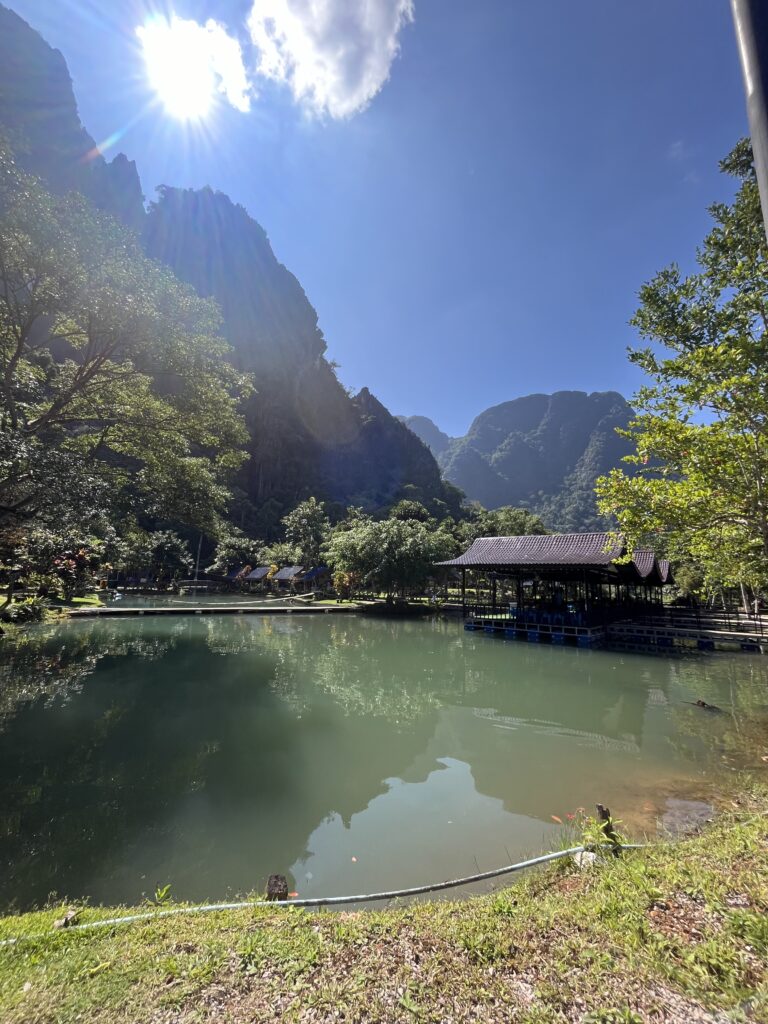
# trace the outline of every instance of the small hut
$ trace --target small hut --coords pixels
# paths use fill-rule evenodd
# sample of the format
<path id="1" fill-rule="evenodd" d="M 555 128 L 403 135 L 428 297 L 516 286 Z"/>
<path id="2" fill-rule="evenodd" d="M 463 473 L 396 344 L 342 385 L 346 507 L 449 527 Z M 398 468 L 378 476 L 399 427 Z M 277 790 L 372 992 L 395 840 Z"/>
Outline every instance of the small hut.
<path id="1" fill-rule="evenodd" d="M 270 566 L 259 566 L 254 569 L 245 576 L 244 582 L 250 592 L 263 588 L 270 570 Z"/>
<path id="2" fill-rule="evenodd" d="M 327 566 L 316 566 L 303 573 L 296 581 L 296 585 L 304 591 L 311 591 L 323 586 L 329 575 L 330 571 Z"/>
<path id="3" fill-rule="evenodd" d="M 280 569 L 272 578 L 272 582 L 281 590 L 293 590 L 300 575 L 304 570 L 304 566 L 291 566 Z"/>

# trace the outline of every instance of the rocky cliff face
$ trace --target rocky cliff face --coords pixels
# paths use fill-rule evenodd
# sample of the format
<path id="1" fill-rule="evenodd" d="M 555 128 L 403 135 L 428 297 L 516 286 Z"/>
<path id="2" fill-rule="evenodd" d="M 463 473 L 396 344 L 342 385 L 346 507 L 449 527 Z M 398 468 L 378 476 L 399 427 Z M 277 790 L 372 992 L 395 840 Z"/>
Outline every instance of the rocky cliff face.
<path id="1" fill-rule="evenodd" d="M 149 211 L 145 231 L 147 253 L 167 264 L 202 295 L 215 298 L 224 312 L 224 331 L 233 348 L 233 362 L 254 375 L 257 392 L 247 410 L 252 439 L 244 489 L 252 503 L 260 506 L 269 501 L 283 509 L 312 493 L 343 505 L 354 504 L 374 509 L 386 506 L 404 493 L 415 493 L 438 512 L 442 501 L 455 509 L 456 497 L 442 482 L 438 466 L 428 448 L 398 421 L 365 388 L 353 399 L 342 387 L 324 356 L 326 345 L 316 313 L 296 278 L 276 259 L 264 229 L 225 195 L 207 189 L 193 191 L 163 187 Z"/>
<path id="2" fill-rule="evenodd" d="M 235 350 L 234 359 L 242 369 L 249 371 L 271 370 L 277 373 L 294 371 L 297 359 L 301 365 L 316 365 L 327 347 L 318 326 L 318 318 L 297 279 L 275 257 L 264 229 L 226 195 L 207 188 L 198 191 L 159 187 L 157 201 L 150 205 L 145 231 L 145 243 L 148 254 L 170 266 L 178 277 L 192 285 L 199 294 L 215 298 L 221 307 L 228 337 Z"/>
<path id="3" fill-rule="evenodd" d="M 430 450 L 386 410 L 366 389 L 353 399 L 340 384 L 324 355 L 326 345 L 315 312 L 297 279 L 275 257 L 264 229 L 227 196 L 207 188 L 197 191 L 160 187 L 157 200 L 146 212 L 136 166 L 122 154 L 107 163 L 81 124 L 65 60 L 18 16 L 0 4 L 0 127 L 24 168 L 42 178 L 55 191 L 78 190 L 99 207 L 142 234 L 148 254 L 164 262 L 203 296 L 216 298 L 224 314 L 224 332 L 233 347 L 232 362 L 254 375 L 257 392 L 246 410 L 251 434 L 250 459 L 244 472 L 238 522 L 263 535 L 269 534 L 281 515 L 301 499 L 312 494 L 340 505 L 356 504 L 371 509 L 382 508 L 405 495 L 417 497 L 436 511 L 458 510 L 455 489 L 445 486 Z"/>
<path id="4" fill-rule="evenodd" d="M 86 196 L 99 208 L 115 216 L 134 229 L 140 229 L 144 213 L 142 191 L 135 164 L 121 154 L 109 164 L 98 152 L 94 141 L 81 124 L 67 66 L 62 54 L 48 45 L 37 32 L 12 11 L 0 4 L 0 130 L 12 147 L 19 162 L 25 170 L 45 180 L 55 192 L 77 190 Z"/>
<path id="5" fill-rule="evenodd" d="M 437 434 L 438 446 L 433 448 L 446 478 L 489 509 L 508 504 L 527 507 L 538 513 L 551 528 L 564 531 L 605 528 L 605 521 L 596 515 L 594 489 L 595 478 L 613 469 L 630 450 L 630 445 L 616 433 L 616 428 L 626 427 L 634 412 L 624 398 L 616 392 L 591 393 L 569 391 L 546 395 L 531 395 L 487 409 L 474 420 L 465 438 L 448 439 L 431 421 L 414 416 L 405 422 L 430 446 Z"/>

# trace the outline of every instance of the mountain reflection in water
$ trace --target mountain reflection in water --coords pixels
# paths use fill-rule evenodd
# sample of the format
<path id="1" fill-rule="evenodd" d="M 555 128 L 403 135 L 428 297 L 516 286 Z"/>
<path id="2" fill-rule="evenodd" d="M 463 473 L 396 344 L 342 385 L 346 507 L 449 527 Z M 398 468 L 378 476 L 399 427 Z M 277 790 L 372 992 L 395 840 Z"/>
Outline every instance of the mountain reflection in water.
<path id="1" fill-rule="evenodd" d="M 176 899 L 211 899 L 262 890 L 271 871 L 292 872 L 292 887 L 304 895 L 328 895 L 410 885 L 489 868 L 548 846 L 558 838 L 551 818 L 601 800 L 633 830 L 652 830 L 658 819 L 677 820 L 689 804 L 700 818 L 732 768 L 760 769 L 766 749 L 766 660 L 745 656 L 674 659 L 529 646 L 465 633 L 457 623 L 323 617 L 219 617 L 93 619 L 38 628 L 3 646 L 0 667 L 0 905 L 19 909 L 41 904 L 52 894 L 101 902 L 134 902 L 169 881 Z M 725 714 L 713 717 L 683 702 L 700 698 L 723 707 Z"/>

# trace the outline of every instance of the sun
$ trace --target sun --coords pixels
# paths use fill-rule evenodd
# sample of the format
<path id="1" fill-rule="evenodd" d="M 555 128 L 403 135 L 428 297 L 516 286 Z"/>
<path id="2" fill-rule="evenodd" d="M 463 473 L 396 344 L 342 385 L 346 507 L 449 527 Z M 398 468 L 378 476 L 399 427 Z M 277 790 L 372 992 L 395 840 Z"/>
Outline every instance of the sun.
<path id="1" fill-rule="evenodd" d="M 209 113 L 217 93 L 217 85 L 205 30 L 195 23 L 173 16 L 170 20 L 155 16 L 136 30 L 142 46 L 148 81 L 169 115 L 183 121 L 201 121 Z"/>

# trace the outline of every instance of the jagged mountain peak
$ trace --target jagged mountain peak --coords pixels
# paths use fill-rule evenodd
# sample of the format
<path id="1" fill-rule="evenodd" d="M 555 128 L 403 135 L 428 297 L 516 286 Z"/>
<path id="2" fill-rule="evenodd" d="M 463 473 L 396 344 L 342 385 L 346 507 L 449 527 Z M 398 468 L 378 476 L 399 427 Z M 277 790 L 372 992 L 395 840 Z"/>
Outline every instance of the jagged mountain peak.
<path id="1" fill-rule="evenodd" d="M 67 65 L 60 51 L 52 47 L 15 12 L 0 3 L 0 125 L 20 164 L 25 170 L 43 179 L 55 192 L 80 191 L 100 209 L 111 214 L 133 229 L 140 230 L 144 215 L 143 197 L 136 166 L 122 153 L 107 163 L 81 122 Z"/>
<path id="2" fill-rule="evenodd" d="M 442 455 L 447 449 L 453 439 L 442 431 L 429 417 L 419 415 L 407 417 L 397 417 L 427 445 L 436 457 Z"/>
<path id="3" fill-rule="evenodd" d="M 615 431 L 626 427 L 634 411 L 619 392 L 558 391 L 552 394 L 532 394 L 498 404 L 476 415 L 465 437 L 449 439 L 427 417 L 411 417 L 405 422 L 428 445 L 437 458 L 447 480 L 462 489 L 469 498 L 491 508 L 509 504 L 527 507 L 541 515 L 548 526 L 557 530 L 602 529 L 607 524 L 595 513 L 594 480 L 619 464 L 631 445 Z"/>

